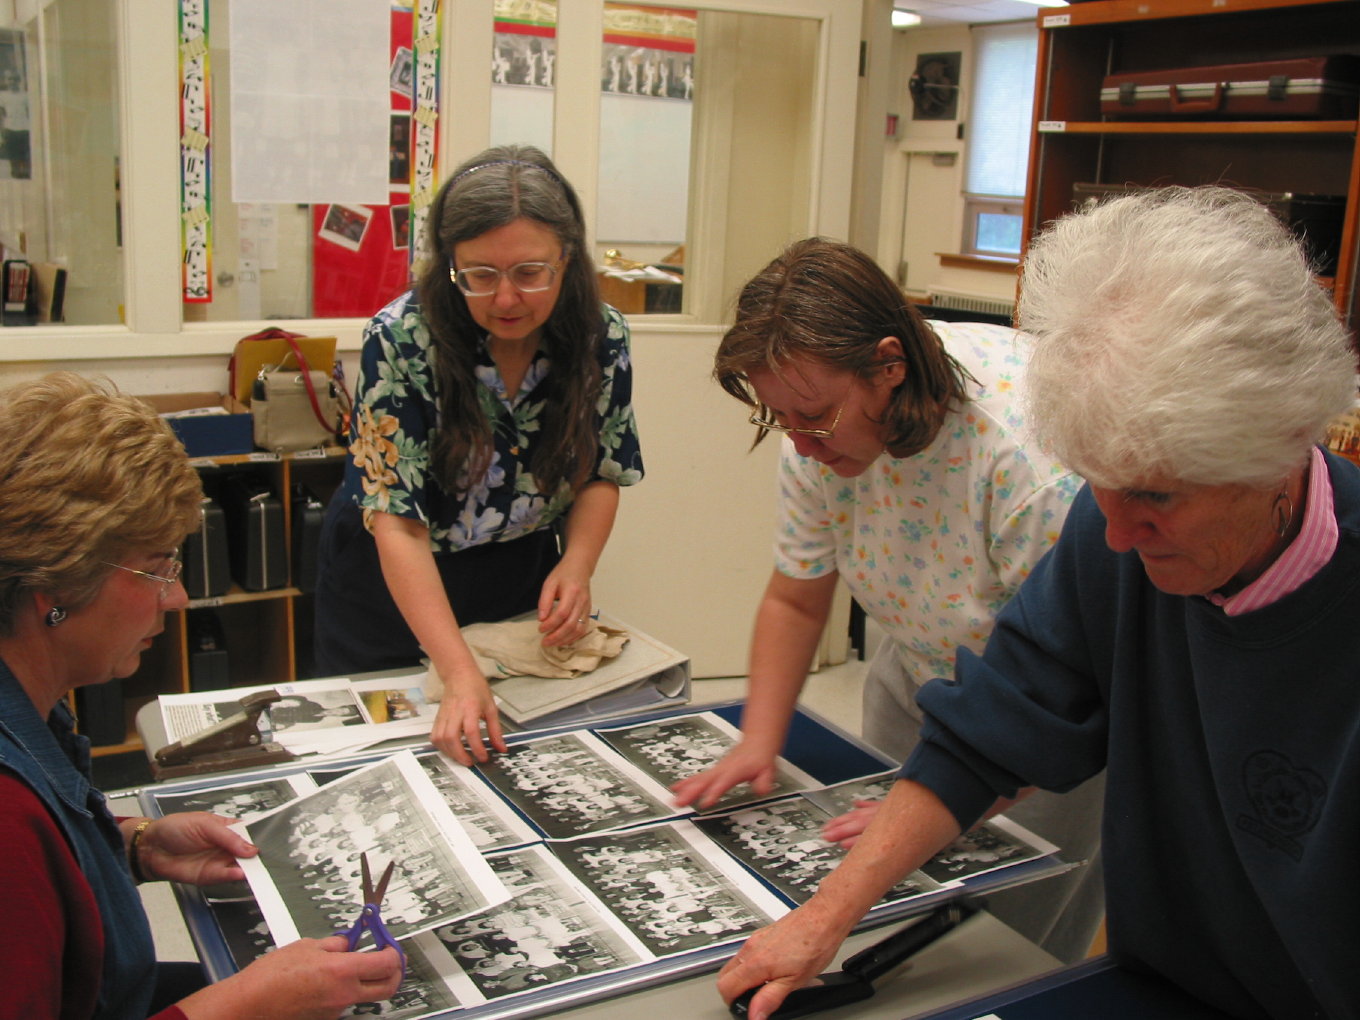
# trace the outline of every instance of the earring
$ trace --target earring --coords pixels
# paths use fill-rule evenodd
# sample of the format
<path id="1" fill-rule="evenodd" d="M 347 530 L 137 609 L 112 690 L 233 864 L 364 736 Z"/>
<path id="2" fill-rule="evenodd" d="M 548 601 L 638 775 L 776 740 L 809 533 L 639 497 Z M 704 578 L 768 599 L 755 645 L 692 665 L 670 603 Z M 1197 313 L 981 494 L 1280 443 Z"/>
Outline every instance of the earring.
<path id="1" fill-rule="evenodd" d="M 54 628 L 64 621 L 67 617 L 67 611 L 61 607 L 54 607 L 46 614 L 44 622 L 46 626 Z"/>
<path id="2" fill-rule="evenodd" d="M 1274 517 L 1274 527 L 1278 536 L 1282 538 L 1287 535 L 1294 511 L 1294 506 L 1286 491 L 1282 490 L 1276 497 L 1272 506 L 1272 513 Z"/>

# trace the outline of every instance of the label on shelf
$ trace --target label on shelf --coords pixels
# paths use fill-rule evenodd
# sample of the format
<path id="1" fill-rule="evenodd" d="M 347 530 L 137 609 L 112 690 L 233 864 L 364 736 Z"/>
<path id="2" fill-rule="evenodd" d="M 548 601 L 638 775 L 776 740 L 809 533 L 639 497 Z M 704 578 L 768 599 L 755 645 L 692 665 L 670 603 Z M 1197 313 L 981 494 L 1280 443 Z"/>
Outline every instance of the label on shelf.
<path id="1" fill-rule="evenodd" d="M 192 609 L 220 607 L 225 604 L 225 600 L 222 596 L 217 596 L 190 600 L 186 608 Z"/>
<path id="2" fill-rule="evenodd" d="M 1067 122 L 1062 120 L 1051 120 L 1049 121 L 1039 121 L 1037 125 L 1037 131 L 1040 133 L 1065 133 Z"/>
<path id="3" fill-rule="evenodd" d="M 292 456 L 294 460 L 315 459 L 325 459 L 328 455 L 328 451 L 324 448 L 316 447 L 306 449 L 293 452 Z"/>
<path id="4" fill-rule="evenodd" d="M 1065 27 L 1071 25 L 1071 18 L 1070 14 L 1065 13 L 1044 16 L 1041 23 L 1043 28 L 1050 28 Z"/>
<path id="5" fill-rule="evenodd" d="M 248 455 L 248 461 L 256 463 L 270 463 L 279 462 L 281 459 L 280 455 L 276 453 L 256 451 Z"/>

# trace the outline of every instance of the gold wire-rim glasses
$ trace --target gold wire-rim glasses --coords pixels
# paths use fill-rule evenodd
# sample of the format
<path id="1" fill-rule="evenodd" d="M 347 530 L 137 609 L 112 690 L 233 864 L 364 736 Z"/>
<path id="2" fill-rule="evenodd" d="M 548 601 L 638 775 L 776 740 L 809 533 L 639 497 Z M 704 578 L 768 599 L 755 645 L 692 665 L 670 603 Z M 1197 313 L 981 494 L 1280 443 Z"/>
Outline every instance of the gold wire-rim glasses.
<path id="1" fill-rule="evenodd" d="M 159 600 L 164 601 L 169 595 L 173 587 L 180 578 L 183 568 L 183 563 L 179 556 L 179 550 L 175 549 L 171 554 L 171 563 L 169 568 L 163 576 L 142 570 L 104 561 L 104 565 L 135 574 L 160 583 L 162 587 L 158 592 Z"/>

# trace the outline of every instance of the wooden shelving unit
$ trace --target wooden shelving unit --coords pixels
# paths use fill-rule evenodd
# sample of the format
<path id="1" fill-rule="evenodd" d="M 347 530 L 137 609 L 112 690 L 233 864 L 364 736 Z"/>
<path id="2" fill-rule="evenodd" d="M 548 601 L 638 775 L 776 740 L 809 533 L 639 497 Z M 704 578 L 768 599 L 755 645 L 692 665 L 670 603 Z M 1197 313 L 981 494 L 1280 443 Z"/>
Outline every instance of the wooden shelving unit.
<path id="1" fill-rule="evenodd" d="M 1346 0 L 1100 0 L 1042 12 L 1038 17 L 1039 35 L 1034 122 L 1023 235 L 1030 239 L 1044 224 L 1073 209 L 1073 184 L 1194 185 L 1216 183 L 1271 192 L 1347 196 L 1335 279 L 1330 280 L 1337 306 L 1357 333 L 1357 228 L 1360 223 L 1360 143 L 1356 120 L 1105 119 L 1100 112 L 1100 86 L 1106 74 L 1360 52 L 1360 1 Z"/>

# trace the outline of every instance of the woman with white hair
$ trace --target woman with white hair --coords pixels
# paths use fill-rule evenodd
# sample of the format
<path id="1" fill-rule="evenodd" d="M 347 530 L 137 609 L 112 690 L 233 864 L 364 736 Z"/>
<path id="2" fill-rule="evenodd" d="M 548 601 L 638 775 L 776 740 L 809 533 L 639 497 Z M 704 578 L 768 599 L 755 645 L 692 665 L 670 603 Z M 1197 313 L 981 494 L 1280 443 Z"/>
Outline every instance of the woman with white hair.
<path id="1" fill-rule="evenodd" d="M 828 964 L 838 943 L 887 888 L 976 821 L 995 800 L 1027 786 L 1062 787 L 1107 770 L 1103 839 L 1110 953 L 1125 966 L 1161 975 L 1215 1008 L 1237 1017 L 1355 1017 L 1360 991 L 1352 928 L 1360 903 L 1353 863 L 1360 857 L 1360 683 L 1360 635 L 1353 618 L 1360 587 L 1360 471 L 1314 445 L 1329 421 L 1353 401 L 1355 360 L 1343 327 L 1294 238 L 1258 203 L 1230 190 L 1172 188 L 1123 197 L 1056 222 L 1037 239 L 1024 265 L 1019 315 L 1036 342 L 1028 376 L 1032 421 L 1048 447 L 1089 481 L 1067 518 L 1060 540 L 1003 611 L 981 657 L 961 651 L 954 678 L 935 680 L 921 691 L 923 740 L 861 840 L 807 904 L 750 940 L 719 978 L 727 999 L 763 982 L 749 1015 L 760 1018 Z"/>

